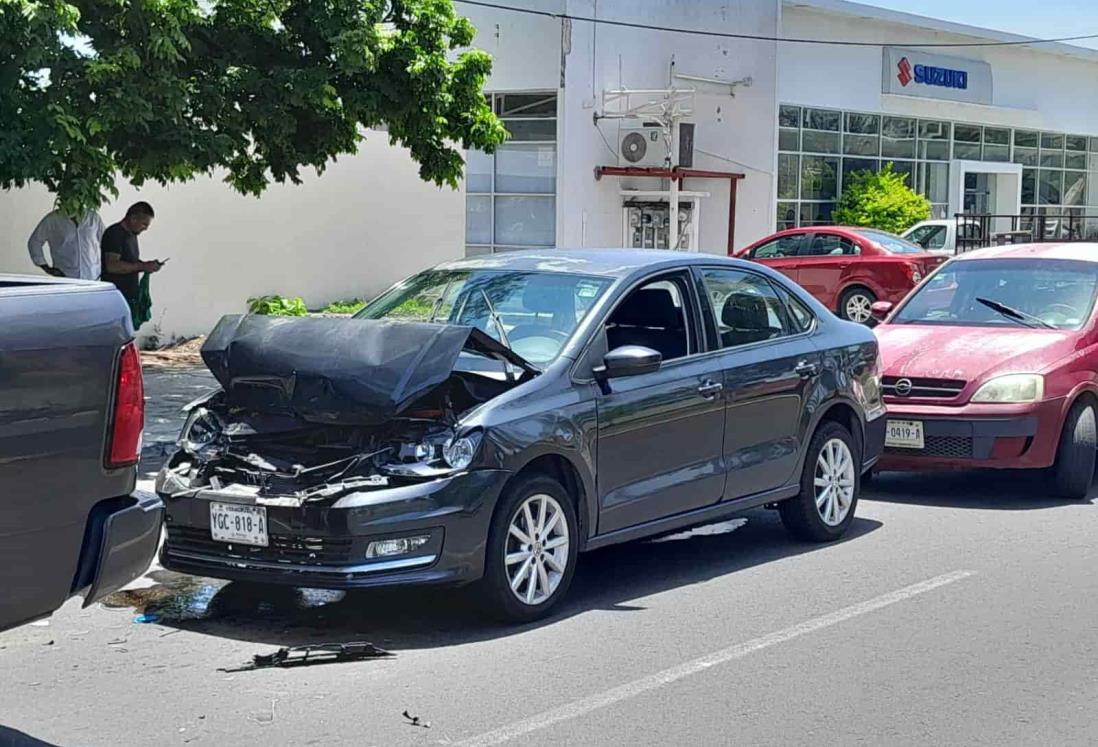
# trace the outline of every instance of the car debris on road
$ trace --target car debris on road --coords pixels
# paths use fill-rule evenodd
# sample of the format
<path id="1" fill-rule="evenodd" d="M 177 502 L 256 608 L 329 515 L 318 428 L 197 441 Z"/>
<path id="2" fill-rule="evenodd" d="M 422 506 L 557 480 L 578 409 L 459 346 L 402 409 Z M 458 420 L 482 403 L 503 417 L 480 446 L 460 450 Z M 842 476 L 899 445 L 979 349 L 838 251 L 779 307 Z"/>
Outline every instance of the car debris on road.
<path id="1" fill-rule="evenodd" d="M 218 670 L 225 673 L 250 671 L 266 668 L 284 668 L 365 660 L 370 659 L 396 657 L 393 653 L 379 648 L 368 642 L 350 642 L 346 643 L 332 643 L 280 648 L 270 654 L 254 654 L 252 663 L 236 668 L 222 668 Z"/>

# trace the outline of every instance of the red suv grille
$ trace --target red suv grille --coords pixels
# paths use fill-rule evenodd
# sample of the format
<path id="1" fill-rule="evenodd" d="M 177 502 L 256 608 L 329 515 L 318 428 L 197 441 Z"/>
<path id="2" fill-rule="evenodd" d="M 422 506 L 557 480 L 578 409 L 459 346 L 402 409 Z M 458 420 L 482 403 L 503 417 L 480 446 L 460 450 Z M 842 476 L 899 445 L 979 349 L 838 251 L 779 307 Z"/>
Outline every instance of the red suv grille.
<path id="1" fill-rule="evenodd" d="M 882 389 L 884 396 L 890 399 L 901 400 L 909 398 L 934 399 L 954 399 L 965 389 L 966 381 L 932 378 L 884 376 L 882 380 Z"/>

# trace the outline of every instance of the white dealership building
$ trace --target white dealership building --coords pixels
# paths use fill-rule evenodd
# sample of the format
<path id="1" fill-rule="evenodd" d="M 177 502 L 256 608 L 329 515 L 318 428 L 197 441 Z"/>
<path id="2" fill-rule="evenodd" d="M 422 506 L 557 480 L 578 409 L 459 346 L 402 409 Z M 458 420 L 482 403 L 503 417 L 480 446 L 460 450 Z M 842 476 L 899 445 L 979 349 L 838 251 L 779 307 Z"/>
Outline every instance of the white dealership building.
<path id="1" fill-rule="evenodd" d="M 464 189 L 456 191 L 421 184 L 406 152 L 388 145 L 385 133 L 371 133 L 362 150 L 300 187 L 275 187 L 258 200 L 235 195 L 216 178 L 167 188 L 128 189 L 101 213 L 111 223 L 137 197 L 154 203 L 159 218 L 141 241 L 144 254 L 173 260 L 153 282 L 155 320 L 163 336 L 205 332 L 221 314 L 241 311 L 245 297 L 273 292 L 304 296 L 311 305 L 375 293 L 400 277 L 445 259 L 524 247 L 667 246 L 719 254 L 752 242 L 778 227 L 826 223 L 848 173 L 891 163 L 931 200 L 935 214 L 975 213 L 1077 215 L 1086 232 L 1098 235 L 1098 51 L 1057 43 L 1032 45 L 1023 37 L 837 0 L 499 0 L 529 13 L 457 2 L 479 29 L 476 44 L 496 57 L 488 91 L 513 136 L 495 155 L 470 153 Z M 25 239 L 51 202 L 45 191 L 32 189 L 0 196 L 0 271 L 29 271 Z"/>

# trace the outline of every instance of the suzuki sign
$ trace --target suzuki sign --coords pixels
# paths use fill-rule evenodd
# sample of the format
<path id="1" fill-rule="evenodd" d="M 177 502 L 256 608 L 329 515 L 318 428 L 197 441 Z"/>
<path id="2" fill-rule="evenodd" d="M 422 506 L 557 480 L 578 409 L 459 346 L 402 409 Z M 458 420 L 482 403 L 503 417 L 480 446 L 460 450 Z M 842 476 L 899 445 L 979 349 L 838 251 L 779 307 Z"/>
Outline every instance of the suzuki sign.
<path id="1" fill-rule="evenodd" d="M 982 61 L 925 53 L 916 50 L 885 46 L 883 50 L 883 68 L 882 89 L 883 93 L 992 105 L 992 75 L 990 65 Z"/>

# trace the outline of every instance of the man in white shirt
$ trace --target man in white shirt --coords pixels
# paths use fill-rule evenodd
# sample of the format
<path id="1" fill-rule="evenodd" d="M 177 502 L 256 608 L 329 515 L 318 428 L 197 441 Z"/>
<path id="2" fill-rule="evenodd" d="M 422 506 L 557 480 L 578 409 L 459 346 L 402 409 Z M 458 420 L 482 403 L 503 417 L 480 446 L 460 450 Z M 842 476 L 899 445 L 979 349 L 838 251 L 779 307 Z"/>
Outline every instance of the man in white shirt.
<path id="1" fill-rule="evenodd" d="M 33 263 L 51 276 L 98 280 L 101 273 L 101 241 L 104 230 L 104 225 L 98 213 L 93 210 L 86 211 L 79 221 L 55 210 L 44 217 L 33 231 L 28 241 L 28 250 Z M 45 259 L 43 248 L 48 243 L 52 265 Z"/>

